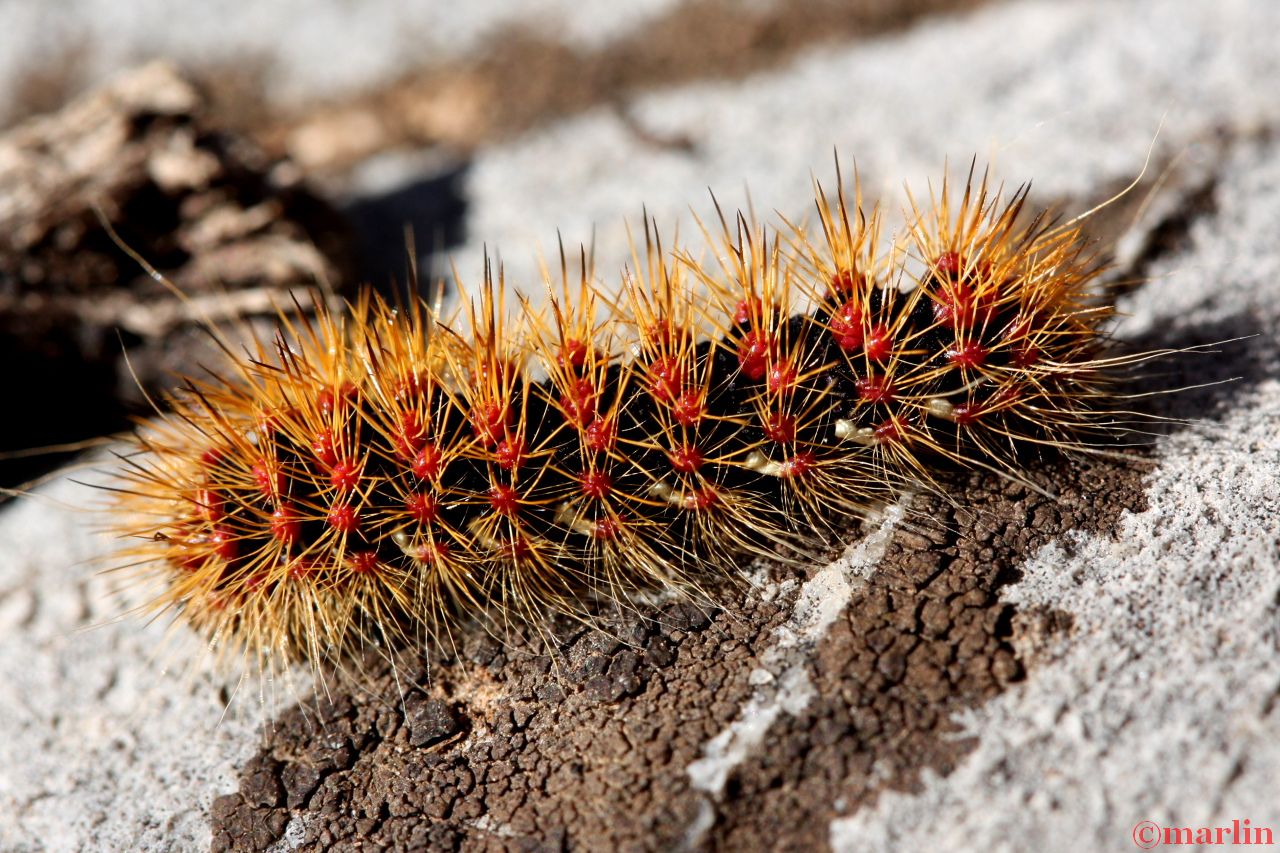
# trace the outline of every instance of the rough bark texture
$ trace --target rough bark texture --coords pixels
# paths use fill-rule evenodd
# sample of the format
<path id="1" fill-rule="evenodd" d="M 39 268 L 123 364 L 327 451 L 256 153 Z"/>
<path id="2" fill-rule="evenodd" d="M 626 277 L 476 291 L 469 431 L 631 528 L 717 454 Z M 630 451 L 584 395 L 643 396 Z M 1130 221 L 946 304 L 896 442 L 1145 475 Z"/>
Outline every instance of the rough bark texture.
<path id="1" fill-rule="evenodd" d="M 497 241 L 514 282 L 533 231 L 617 222 L 644 202 L 665 221 L 708 185 L 724 191 L 746 180 L 763 209 L 806 210 L 810 199 L 762 191 L 772 176 L 823 174 L 831 146 L 857 157 L 866 177 L 888 182 L 994 149 L 1000 176 L 1068 197 L 1066 216 L 1090 209 L 1130 183 L 1170 98 L 1175 101 L 1144 185 L 1088 221 L 1116 256 L 1128 351 L 1196 346 L 1204 350 L 1153 362 L 1136 391 L 1189 390 L 1134 399 L 1134 409 L 1175 423 L 1146 460 L 1039 460 L 1030 475 L 1056 498 L 987 475 L 956 476 L 948 502 L 919 496 L 892 539 L 836 592 L 834 620 L 806 643 L 785 641 L 832 555 L 815 554 L 812 570 L 771 567 L 756 587 L 719 590 L 715 607 L 663 602 L 631 616 L 605 615 L 596 631 L 566 624 L 501 642 L 461 629 L 458 649 L 381 664 L 264 724 L 252 685 L 223 720 L 231 688 L 213 677 L 163 679 L 155 662 L 164 626 L 125 618 L 85 563 L 107 549 L 55 506 L 18 501 L 0 511 L 0 844 L 8 850 L 147 849 L 287 850 L 802 849 L 1120 849 L 1137 822 L 1280 825 L 1272 788 L 1280 775 L 1278 466 L 1280 258 L 1275 249 L 1280 116 L 1264 82 L 1280 79 L 1268 4 L 1174 5 L 1179 14 L 1151 14 L 1158 3 L 991 3 L 971 17 L 897 17 L 887 3 L 816 5 L 812 15 L 687 2 L 608 48 L 584 54 L 511 27 L 483 53 L 431 63 L 363 94 L 267 110 L 256 68 L 237 62 L 243 92 L 227 91 L 211 113 L 190 86 L 155 67 L 0 138 L 0 358 L 7 371 L 0 442 L 19 447 L 94 432 L 127 377 L 113 326 L 149 375 L 170 363 L 198 371 L 193 318 L 109 241 L 92 210 L 97 203 L 131 245 L 189 292 L 253 315 L 277 287 L 345 274 L 344 229 L 296 178 L 218 128 L 233 126 L 315 168 L 330 187 L 356 186 L 350 219 L 374 221 L 397 268 L 403 224 L 442 208 L 450 245 L 467 233 L 462 261 Z M 370 155 L 408 154 L 398 183 L 362 173 Z M 402 149 L 441 140 L 472 159 L 442 178 L 440 152 Z M 922 13 L 984 4 L 923 0 L 902 8 Z M 911 23 L 900 36 L 856 44 L 859 33 Z M 62 481 L 52 500 L 84 504 L 84 492 Z M 777 70 L 730 86 L 724 79 L 771 66 Z M 732 751 L 754 720 L 759 740 Z M 344 31 L 342 47 L 371 44 Z"/>
<path id="2" fill-rule="evenodd" d="M 243 768 L 240 791 L 214 803 L 214 850 L 265 850 L 296 820 L 302 843 L 382 849 L 542 850 L 667 849 L 698 844 L 725 850 L 754 849 L 766 838 L 771 849 L 810 850 L 824 846 L 830 819 L 868 804 L 885 788 L 912 789 L 926 770 L 946 775 L 972 744 L 956 737 L 955 712 L 985 701 L 1024 676 L 1040 648 L 1071 625 L 1066 613 L 1018 610 L 999 599 L 999 588 L 1017 579 L 1019 564 L 1047 542 L 1069 530 L 1107 531 L 1123 510 L 1142 509 L 1140 466 L 1096 462 L 1047 466 L 1034 475 L 1058 500 L 986 475 L 959 479 L 953 502 L 921 497 L 870 579 L 852 597 L 826 636 L 785 667 L 770 650 L 795 603 L 801 578 L 775 579 L 774 593 L 727 594 L 718 611 L 681 603 L 605 623 L 603 630 L 567 628 L 544 643 L 529 636 L 509 647 L 472 635 L 459 654 L 384 668 L 359 690 L 340 690 L 314 708 L 297 708 L 278 720 L 262 751 Z M 768 696 L 798 676 L 813 689 L 804 705 L 777 715 L 763 747 L 731 767 L 720 795 L 693 786 L 688 768 L 755 696 Z"/>

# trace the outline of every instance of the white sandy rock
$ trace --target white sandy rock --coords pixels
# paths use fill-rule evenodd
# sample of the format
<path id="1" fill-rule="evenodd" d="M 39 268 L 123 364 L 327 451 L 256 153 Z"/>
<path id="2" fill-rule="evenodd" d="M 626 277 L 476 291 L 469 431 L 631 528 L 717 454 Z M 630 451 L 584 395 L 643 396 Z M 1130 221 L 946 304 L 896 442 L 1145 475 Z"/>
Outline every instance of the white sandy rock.
<path id="1" fill-rule="evenodd" d="M 464 274 L 475 276 L 482 241 L 501 248 L 516 279 L 532 283 L 531 246 L 553 247 L 557 226 L 571 243 L 597 233 L 602 270 L 618 266 L 625 248 L 621 217 L 638 217 L 642 203 L 663 222 L 673 222 L 711 186 L 734 206 L 748 184 L 760 210 L 804 214 L 809 173 L 829 177 L 832 149 L 856 160 L 873 191 L 937 176 L 943 159 L 994 158 L 999 175 L 1014 182 L 1033 177 L 1042 197 L 1091 197 L 1136 174 L 1163 115 L 1162 153 L 1177 152 L 1224 133 L 1228 159 L 1218 165 L 1217 208 L 1193 225 L 1189 251 L 1163 259 L 1151 282 L 1128 300 L 1127 337 L 1156 332 L 1171 344 L 1206 327 L 1274 330 L 1280 320 L 1279 149 L 1247 136 L 1280 127 L 1279 3 L 1243 0 L 1096 0 L 1076 3 L 1010 2 L 959 17 L 928 19 L 902 34 L 813 52 L 774 74 L 648 95 L 634 105 L 638 121 L 660 133 L 688 133 L 697 144 L 694 153 L 653 148 L 604 111 L 583 115 L 478 154 L 468 182 L 470 244 L 458 255 Z M 1244 818 L 1280 829 L 1280 728 L 1274 698 L 1280 690 L 1277 620 L 1280 453 L 1280 367 L 1273 335 L 1252 344 L 1249 375 L 1221 411 L 1209 427 L 1181 429 L 1162 443 L 1146 511 L 1124 518 L 1114 537 L 1082 538 L 1045 549 L 1009 597 L 1067 610 L 1077 626 L 1053 660 L 1034 669 L 1028 681 L 966 716 L 977 747 L 948 778 L 927 780 L 923 794 L 885 794 L 875 806 L 835 822 L 829 838 L 840 849 L 1129 849 L 1129 832 L 1139 820 L 1197 823 Z M 170 849 L 205 845 L 210 799 L 234 788 L 233 770 L 257 745 L 254 713 L 219 722 L 224 702 L 209 677 L 158 678 L 152 659 L 165 631 L 132 619 L 83 630 L 116 614 L 91 563 L 106 551 L 76 515 L 32 500 L 0 509 L 0 848 L 8 849 Z M 245 13 L 235 31 L 280 33 L 282 24 Z M 295 31 L 324 44 L 323 25 L 298 14 Z M 81 504 L 83 493 L 63 482 L 45 494 Z M 38 19 L 33 2 L 9 4 L 3 14 Z M 310 84 L 334 87 L 327 55 Z M 378 63 L 351 54 L 357 77 Z M 371 28 L 387 16 L 374 10 L 363 24 Z"/>

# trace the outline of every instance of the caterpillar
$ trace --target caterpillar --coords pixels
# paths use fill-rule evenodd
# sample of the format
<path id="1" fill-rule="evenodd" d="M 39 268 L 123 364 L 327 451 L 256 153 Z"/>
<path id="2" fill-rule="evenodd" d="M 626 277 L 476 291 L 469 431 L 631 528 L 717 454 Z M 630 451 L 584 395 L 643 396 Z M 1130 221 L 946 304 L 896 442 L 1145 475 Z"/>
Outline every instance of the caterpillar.
<path id="1" fill-rule="evenodd" d="M 626 606 L 651 589 L 696 593 L 758 556 L 795 561 L 839 537 L 849 522 L 910 488 L 937 488 L 936 473 L 951 467 L 989 469 L 1013 477 L 1039 449 L 1087 450 L 1116 440 L 1121 430 L 1108 391 L 1110 373 L 1125 357 L 1108 355 L 1105 327 L 1114 307 L 1098 281 L 1103 266 L 1075 220 L 1060 224 L 1047 212 L 1028 215 L 1026 185 L 1007 195 L 971 170 L 959 192 L 947 178 L 925 205 L 911 198 L 904 232 L 885 247 L 882 211 L 846 194 L 838 171 L 834 195 L 815 182 L 817 226 L 761 226 L 742 213 L 699 224 L 709 262 L 679 245 L 668 250 L 650 219 L 616 286 L 597 279 L 583 250 L 574 271 L 562 247 L 558 278 L 545 269 L 543 306 L 509 287 L 501 269 L 487 263 L 479 291 L 451 315 L 417 298 L 397 305 L 367 292 L 342 311 L 321 307 L 312 318 L 281 312 L 277 334 L 203 379 L 189 378 L 165 399 L 165 411 L 141 423 L 122 464 L 116 503 L 133 570 L 161 586 L 151 608 L 175 613 L 218 648 L 268 666 L 301 660 L 318 669 L 369 649 L 436 641 L 461 620 L 543 619 L 550 613 L 581 613 L 600 599 Z"/>

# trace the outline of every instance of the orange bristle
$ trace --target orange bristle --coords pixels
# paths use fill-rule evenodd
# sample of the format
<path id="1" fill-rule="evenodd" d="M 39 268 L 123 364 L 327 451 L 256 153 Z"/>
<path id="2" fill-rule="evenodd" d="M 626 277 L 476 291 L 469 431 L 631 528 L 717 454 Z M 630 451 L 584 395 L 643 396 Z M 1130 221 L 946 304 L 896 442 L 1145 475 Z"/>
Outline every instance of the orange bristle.
<path id="1" fill-rule="evenodd" d="M 1105 357 L 1105 325 L 1112 307 L 1094 285 L 1100 269 L 1075 223 L 1056 227 L 1046 215 L 1025 218 L 1026 187 L 1007 199 L 971 174 L 958 197 L 947 179 L 926 206 L 912 202 L 906 236 L 884 248 L 880 210 L 817 187 L 818 229 L 785 223 L 781 232 L 717 210 L 719 228 L 701 228 L 715 263 L 706 265 L 678 245 L 665 250 L 652 221 L 615 290 L 597 280 L 585 251 L 572 272 L 562 249 L 558 278 L 545 270 L 545 307 L 512 296 L 500 270 L 489 267 L 475 296 L 448 319 L 419 301 L 397 308 L 366 294 L 342 315 L 322 306 L 311 320 L 281 314 L 279 335 L 205 381 L 190 380 L 167 400 L 170 411 L 143 423 L 124 470 L 120 501 L 139 571 L 165 584 L 155 610 L 175 610 L 228 654 L 255 658 L 262 668 L 301 658 L 318 669 L 365 651 L 440 640 L 462 621 L 540 620 L 553 611 L 586 616 L 599 600 L 633 607 L 637 595 L 657 589 L 699 595 L 758 556 L 793 561 L 843 537 L 849 521 L 913 488 L 936 488 L 945 468 L 981 468 L 1019 479 L 1027 456 L 1050 449 L 1082 451 L 1119 438 L 1107 392 L 1108 370 L 1145 357 Z"/>

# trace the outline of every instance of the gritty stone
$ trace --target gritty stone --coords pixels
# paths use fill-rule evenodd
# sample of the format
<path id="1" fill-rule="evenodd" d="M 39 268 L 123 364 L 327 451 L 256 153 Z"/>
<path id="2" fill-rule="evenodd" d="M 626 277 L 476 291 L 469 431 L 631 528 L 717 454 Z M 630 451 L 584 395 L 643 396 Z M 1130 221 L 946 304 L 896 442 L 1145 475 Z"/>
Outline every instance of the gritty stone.
<path id="1" fill-rule="evenodd" d="M 810 51 L 765 76 L 683 85 L 637 98 L 626 113 L 601 109 L 477 151 L 465 178 L 464 283 L 474 281 L 482 241 L 501 246 L 511 281 L 538 282 L 527 248 L 561 228 L 571 246 L 598 226 L 601 274 L 615 275 L 625 248 L 622 214 L 647 210 L 672 223 L 706 184 L 732 209 L 744 181 L 761 210 L 803 216 L 811 170 L 823 176 L 832 146 L 855 156 L 871 198 L 906 178 L 918 189 L 946 157 L 995 159 L 995 173 L 1014 182 L 1034 176 L 1037 198 L 1064 201 L 1068 217 L 1106 200 L 1135 177 L 1162 113 L 1169 112 L 1150 176 L 1113 208 L 1117 266 L 1124 315 L 1115 326 L 1121 352 L 1204 347 L 1142 365 L 1119 385 L 1140 413 L 1136 434 L 1088 460 L 1029 454 L 1027 484 L 992 474 L 947 475 L 948 501 L 917 495 L 876 550 L 859 551 L 881 528 L 854 524 L 840 542 L 862 556 L 815 554 L 811 568 L 743 567 L 754 581 L 717 590 L 700 618 L 670 605 L 644 606 L 636 619 L 602 614 L 599 630 L 555 624 L 549 642 L 522 633 L 506 645 L 463 638 L 458 656 L 436 649 L 416 664 L 369 666 L 359 685 L 334 685 L 290 708 L 217 726 L 224 699 L 208 680 L 155 690 L 143 664 L 163 639 L 148 626 L 112 622 L 83 640 L 85 623 L 110 622 L 103 591 L 74 566 L 100 549 L 51 508 L 30 504 L 4 509 L 0 542 L 0 790 L 4 849 L 203 846 L 212 829 L 214 848 L 751 849 L 765 839 L 777 849 L 1119 849 L 1138 820 L 1214 825 L 1240 818 L 1280 827 L 1272 790 L 1280 771 L 1277 689 L 1277 382 L 1276 138 L 1274 4 L 1235 0 L 1210 6 L 1189 0 L 1055 3 L 1015 0 L 962 16 L 924 19 L 902 33 Z M 413 746 L 401 701 L 414 693 L 448 704 L 460 731 L 426 746 Z M 796 631 L 818 600 L 821 630 Z"/>
<path id="2" fill-rule="evenodd" d="M 447 703 L 439 700 L 429 699 L 418 694 L 414 694 L 405 699 L 405 716 L 409 731 L 409 742 L 411 746 L 422 747 L 431 745 L 461 730 L 459 721 Z"/>

